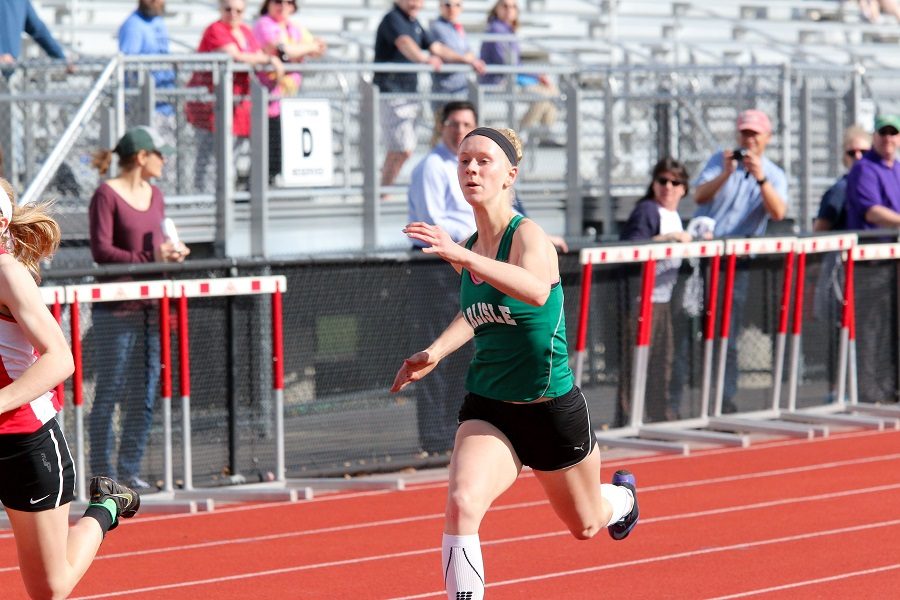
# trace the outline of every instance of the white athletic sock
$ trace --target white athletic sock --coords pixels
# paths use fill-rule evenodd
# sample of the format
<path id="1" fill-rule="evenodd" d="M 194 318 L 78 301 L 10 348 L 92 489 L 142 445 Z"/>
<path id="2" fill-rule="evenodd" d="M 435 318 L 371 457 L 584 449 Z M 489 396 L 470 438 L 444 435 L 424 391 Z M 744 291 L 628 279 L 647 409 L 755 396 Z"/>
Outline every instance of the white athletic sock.
<path id="1" fill-rule="evenodd" d="M 457 536 L 444 533 L 442 543 L 443 573 L 448 600 L 484 600 L 484 570 L 479 538 L 478 534 Z"/>
<path id="2" fill-rule="evenodd" d="M 609 502 L 612 508 L 612 515 L 607 527 L 616 523 L 621 520 L 630 513 L 634 505 L 634 498 L 631 490 L 623 486 L 608 484 L 601 484 L 601 496 Z"/>

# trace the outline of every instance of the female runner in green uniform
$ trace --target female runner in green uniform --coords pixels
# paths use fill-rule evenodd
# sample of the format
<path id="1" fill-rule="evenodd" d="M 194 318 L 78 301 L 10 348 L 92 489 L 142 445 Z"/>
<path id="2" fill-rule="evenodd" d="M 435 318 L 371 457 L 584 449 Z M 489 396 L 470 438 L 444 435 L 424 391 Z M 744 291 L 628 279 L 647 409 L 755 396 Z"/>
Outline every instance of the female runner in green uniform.
<path id="1" fill-rule="evenodd" d="M 405 234 L 428 245 L 422 251 L 440 256 L 461 274 L 461 313 L 429 347 L 406 358 L 391 387 L 394 393 L 429 374 L 442 359 L 475 337 L 475 354 L 467 375 L 467 394 L 459 415 L 460 422 L 451 459 L 442 558 L 448 600 L 484 598 L 484 573 L 478 532 L 482 519 L 493 501 L 514 483 L 523 465 L 531 466 L 556 513 L 577 539 L 588 539 L 607 526 L 613 539 L 625 539 L 639 518 L 633 474 L 618 470 L 611 485 L 600 483 L 600 457 L 584 396 L 577 387 L 568 365 L 562 292 L 556 249 L 538 224 L 513 213 L 512 192 L 522 154 L 522 144 L 514 131 L 479 128 L 469 133 L 459 147 L 458 175 L 465 198 L 473 208 L 478 231 L 463 244 L 456 244 L 440 227 L 418 222 L 407 225 Z"/>

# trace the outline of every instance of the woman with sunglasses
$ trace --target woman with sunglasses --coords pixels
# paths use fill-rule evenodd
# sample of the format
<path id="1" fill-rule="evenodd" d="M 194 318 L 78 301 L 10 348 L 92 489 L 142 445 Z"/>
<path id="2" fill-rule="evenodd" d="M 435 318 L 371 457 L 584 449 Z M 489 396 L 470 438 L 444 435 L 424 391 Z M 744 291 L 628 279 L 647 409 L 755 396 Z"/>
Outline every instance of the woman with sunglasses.
<path id="1" fill-rule="evenodd" d="M 439 256 L 461 274 L 460 313 L 429 347 L 407 358 L 396 375 L 391 390 L 397 392 L 428 375 L 441 360 L 474 338 L 475 354 L 466 378 L 467 395 L 459 412 L 459 423 L 451 458 L 442 550 L 442 569 L 448 600 L 484 598 L 485 576 L 478 533 L 481 522 L 492 503 L 515 482 L 523 466 L 530 466 L 554 509 L 575 538 L 587 540 L 606 528 L 616 541 L 627 537 L 639 518 L 634 476 L 629 471 L 616 471 L 610 484 L 600 484 L 600 453 L 586 402 L 568 365 L 561 280 L 556 249 L 538 224 L 513 212 L 513 190 L 522 157 L 522 144 L 515 131 L 480 127 L 467 134 L 459 146 L 457 175 L 465 198 L 474 211 L 477 232 L 458 245 L 441 227 L 416 221 L 405 226 L 406 235 L 424 246 L 423 252 Z"/>
<path id="2" fill-rule="evenodd" d="M 307 58 L 317 58 L 322 56 L 328 47 L 322 38 L 314 37 L 308 29 L 291 21 L 290 17 L 297 12 L 297 0 L 265 0 L 260 9 L 260 15 L 253 26 L 253 33 L 264 53 L 278 58 L 284 63 L 298 63 Z M 271 100 L 268 110 L 269 120 L 269 175 L 270 181 L 280 174 L 282 167 L 281 144 L 281 105 L 278 99 L 296 95 L 302 82 L 302 74 L 295 72 L 291 72 L 278 79 L 276 72 L 265 77 Z"/>
<path id="3" fill-rule="evenodd" d="M 97 377 L 94 398 L 88 418 L 90 470 L 95 475 L 117 476 L 139 492 L 150 488 L 147 475 L 141 475 L 144 452 L 148 441 L 157 394 L 160 354 L 157 309 L 144 301 L 94 303 L 92 308 L 91 365 L 103 365 L 103 377 Z M 165 156 L 173 152 L 155 129 L 137 126 L 125 133 L 113 150 L 104 149 L 95 153 L 93 164 L 102 176 L 108 172 L 114 152 L 118 157 L 119 174 L 100 184 L 90 201 L 89 210 L 90 245 L 93 259 L 99 265 L 159 262 L 182 262 L 190 251 L 186 246 L 165 238 L 162 229 L 165 212 L 165 201 L 161 190 L 150 181 L 162 177 L 165 166 Z M 122 430 L 116 453 L 113 420 L 117 403 L 120 407 Z M 112 458 L 115 453 L 118 461 L 114 464 Z"/>
<path id="4" fill-rule="evenodd" d="M 691 235 L 684 231 L 681 217 L 678 212 L 678 206 L 689 190 L 689 175 L 683 164 L 671 158 L 662 158 L 653 168 L 651 181 L 644 195 L 636 204 L 622 230 L 620 238 L 624 241 L 691 242 Z M 646 420 L 653 422 L 677 418 L 677 408 L 671 406 L 670 395 L 674 342 L 671 300 L 681 264 L 680 258 L 656 261 L 655 281 L 652 297 L 652 337 L 650 347 L 649 364 L 654 371 L 653 377 L 648 377 L 645 395 Z M 634 312 L 637 307 L 631 306 L 631 316 L 625 320 L 623 352 L 619 383 L 616 424 L 621 426 L 627 423 L 630 411 L 631 383 L 631 354 L 634 342 Z"/>
<path id="5" fill-rule="evenodd" d="M 120 518 L 131 518 L 140 507 L 140 495 L 106 477 L 96 477 L 90 482 L 91 500 L 82 518 L 69 527 L 70 504 L 75 498 L 75 470 L 72 455 L 56 417 L 63 400 L 54 389 L 73 373 L 74 361 L 61 328 L 43 302 L 38 287 L 40 262 L 52 255 L 60 242 L 60 230 L 43 201 L 25 206 L 16 205 L 10 182 L 0 178 L 0 496 L 15 538 L 19 570 L 30 598 L 67 598 L 93 561 L 107 531 L 117 526 Z M 8 588 L 3 597 L 19 596 Z"/>
<path id="6" fill-rule="evenodd" d="M 242 22 L 246 4 L 244 0 L 219 0 L 220 18 L 205 29 L 198 47 L 197 52 L 226 53 L 235 61 L 256 67 L 269 67 L 274 69 L 276 79 L 280 81 L 284 75 L 283 63 L 279 58 L 263 51 L 249 26 Z M 197 163 L 195 173 L 195 182 L 199 192 L 214 192 L 214 151 L 215 112 L 212 104 L 208 102 L 188 102 L 186 106 L 186 117 L 197 129 Z M 234 109 L 233 114 L 233 133 L 235 137 L 235 156 L 245 150 L 250 134 L 250 78 L 248 73 L 239 72 L 233 74 Z M 206 87 L 209 92 L 213 92 L 213 78 L 211 72 L 196 72 L 188 85 Z"/>

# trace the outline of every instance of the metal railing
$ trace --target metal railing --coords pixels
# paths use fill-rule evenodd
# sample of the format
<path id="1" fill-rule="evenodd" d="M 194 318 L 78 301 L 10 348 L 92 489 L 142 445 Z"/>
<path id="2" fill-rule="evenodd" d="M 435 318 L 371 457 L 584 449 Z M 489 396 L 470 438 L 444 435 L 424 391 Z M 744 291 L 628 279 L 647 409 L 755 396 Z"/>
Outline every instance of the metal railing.
<path id="1" fill-rule="evenodd" d="M 48 193 L 57 197 L 66 242 L 76 244 L 87 239 L 87 206 L 99 179 L 88 167 L 93 150 L 111 147 L 126 127 L 147 123 L 165 127 L 178 152 L 160 186 L 187 242 L 213 244 L 219 256 L 272 255 L 399 248 L 407 244 L 398 233 L 406 214 L 404 195 L 409 169 L 429 147 L 432 105 L 448 97 L 431 93 L 425 66 L 351 63 L 310 63 L 290 67 L 305 76 L 300 98 L 323 99 L 331 105 L 335 184 L 327 187 L 278 187 L 252 158 L 278 149 L 263 147 L 260 140 L 235 138 L 227 124 L 235 104 L 249 99 L 254 130 L 268 127 L 266 94 L 233 97 L 233 77 L 258 77 L 222 55 L 200 54 L 159 57 L 116 57 L 107 63 L 79 63 L 71 75 L 60 64 L 23 62 L 0 88 L 0 144 L 6 157 L 6 175 L 30 200 Z M 491 67 L 489 72 L 510 75 L 541 70 L 559 79 L 558 121 L 540 134 L 563 141 L 561 149 L 541 144 L 537 135 L 529 142 L 518 190 L 530 211 L 550 232 L 576 236 L 593 226 L 608 240 L 646 184 L 651 166 L 664 154 L 676 156 L 695 174 L 713 152 L 734 144 L 734 120 L 739 110 L 755 106 L 770 113 L 776 132 L 766 154 L 788 172 L 790 188 L 790 215 L 798 232 L 808 231 L 821 194 L 840 173 L 838 143 L 844 126 L 869 119 L 876 110 L 891 110 L 896 89 L 893 71 L 866 72 L 853 67 L 747 66 L 620 66 L 532 65 L 520 67 Z M 421 92 L 409 97 L 422 101 L 418 148 L 395 186 L 382 190 L 377 179 L 382 160 L 378 103 L 384 97 L 371 83 L 371 76 L 378 72 L 418 72 Z M 486 125 L 517 127 L 522 114 L 536 98 L 511 85 L 479 86 L 471 73 L 472 85 L 462 96 L 475 102 Z M 205 136 L 188 122 L 187 107 L 196 101 L 215 104 L 216 134 Z M 152 72 L 167 69 L 177 74 L 174 88 L 156 88 Z M 214 178 L 204 183 L 197 175 L 198 160 L 212 156 Z M 195 73 L 213 73 L 214 92 L 192 84 Z M 446 72 L 471 72 L 459 65 L 446 65 Z M 686 217 L 692 209 L 689 198 L 681 205 Z M 171 107 L 171 117 L 162 116 L 160 105 Z"/>

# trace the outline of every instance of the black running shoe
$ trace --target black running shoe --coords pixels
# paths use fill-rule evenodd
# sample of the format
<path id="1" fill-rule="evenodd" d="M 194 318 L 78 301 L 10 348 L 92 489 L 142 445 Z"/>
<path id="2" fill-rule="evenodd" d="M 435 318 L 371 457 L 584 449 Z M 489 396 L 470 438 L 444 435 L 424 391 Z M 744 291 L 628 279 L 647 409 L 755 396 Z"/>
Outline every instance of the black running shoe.
<path id="1" fill-rule="evenodd" d="M 140 495 L 132 489 L 118 483 L 109 477 L 101 476 L 94 476 L 90 482 L 90 504 L 101 504 L 110 497 L 117 504 L 117 517 L 110 529 L 116 528 L 120 518 L 133 518 L 140 506 Z"/>
<path id="2" fill-rule="evenodd" d="M 637 523 L 639 518 L 639 511 L 636 490 L 636 481 L 634 476 L 630 471 L 624 470 L 617 470 L 613 476 L 612 480 L 612 484 L 624 487 L 631 491 L 634 499 L 633 509 L 624 518 L 608 527 L 609 534 L 615 540 L 622 540 L 626 538 Z"/>

